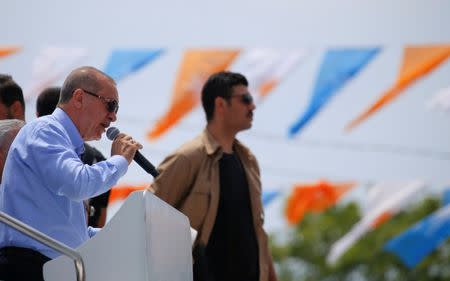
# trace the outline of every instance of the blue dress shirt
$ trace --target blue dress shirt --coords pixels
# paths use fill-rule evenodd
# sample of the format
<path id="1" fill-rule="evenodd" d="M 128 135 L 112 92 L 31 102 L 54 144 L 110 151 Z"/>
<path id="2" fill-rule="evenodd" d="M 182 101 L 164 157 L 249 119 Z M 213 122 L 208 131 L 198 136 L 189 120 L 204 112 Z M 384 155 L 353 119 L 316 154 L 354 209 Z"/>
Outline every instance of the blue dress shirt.
<path id="1" fill-rule="evenodd" d="M 79 157 L 84 152 L 83 141 L 79 132 L 70 118 L 63 110 L 57 108 L 52 115 L 41 117 L 25 125 L 19 132 L 12 144 L 5 164 L 2 183 L 0 187 L 0 210 L 14 217 L 72 248 L 76 248 L 95 234 L 99 229 L 88 228 L 83 200 L 96 196 L 106 191 L 116 184 L 119 178 L 125 174 L 128 168 L 128 161 L 122 156 L 116 155 L 105 161 L 99 162 L 91 166 L 83 164 Z M 29 248 L 38 251 L 51 258 L 58 257 L 59 253 L 27 236 L 5 225 L 0 222 L 0 248 L 10 246 Z"/>

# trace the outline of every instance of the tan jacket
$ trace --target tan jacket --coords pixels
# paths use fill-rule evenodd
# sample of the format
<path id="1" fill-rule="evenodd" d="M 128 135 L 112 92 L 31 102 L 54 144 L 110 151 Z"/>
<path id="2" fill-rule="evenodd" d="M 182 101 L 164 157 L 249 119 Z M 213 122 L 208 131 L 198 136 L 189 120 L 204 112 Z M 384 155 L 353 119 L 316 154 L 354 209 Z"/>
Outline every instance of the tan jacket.
<path id="1" fill-rule="evenodd" d="M 221 148 L 206 129 L 199 136 L 182 146 L 164 160 L 158 168 L 160 174 L 152 185 L 156 195 L 185 214 L 190 220 L 191 226 L 198 231 L 197 242 L 207 245 L 211 233 L 215 222 L 219 201 L 220 190 L 219 173 L 219 162 L 223 153 Z M 255 233 L 257 238 L 259 251 L 260 281 L 276 280 L 271 257 L 269 253 L 267 236 L 263 228 L 264 214 L 261 199 L 261 187 L 259 166 L 256 159 L 249 149 L 236 140 L 234 144 L 234 149 L 242 162 L 248 182 Z"/>

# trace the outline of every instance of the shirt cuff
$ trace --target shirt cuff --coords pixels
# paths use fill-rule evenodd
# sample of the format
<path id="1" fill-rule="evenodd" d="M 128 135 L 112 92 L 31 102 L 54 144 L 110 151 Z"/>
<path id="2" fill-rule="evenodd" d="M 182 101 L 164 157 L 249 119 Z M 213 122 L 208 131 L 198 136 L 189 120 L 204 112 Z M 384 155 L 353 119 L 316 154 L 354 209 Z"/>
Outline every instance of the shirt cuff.
<path id="1" fill-rule="evenodd" d="M 88 236 L 91 238 L 101 230 L 101 228 L 96 228 L 89 226 L 88 229 Z"/>
<path id="2" fill-rule="evenodd" d="M 129 164 L 125 157 L 124 157 L 121 155 L 115 155 L 108 159 L 117 169 L 120 175 L 120 177 L 124 175 L 127 171 Z"/>

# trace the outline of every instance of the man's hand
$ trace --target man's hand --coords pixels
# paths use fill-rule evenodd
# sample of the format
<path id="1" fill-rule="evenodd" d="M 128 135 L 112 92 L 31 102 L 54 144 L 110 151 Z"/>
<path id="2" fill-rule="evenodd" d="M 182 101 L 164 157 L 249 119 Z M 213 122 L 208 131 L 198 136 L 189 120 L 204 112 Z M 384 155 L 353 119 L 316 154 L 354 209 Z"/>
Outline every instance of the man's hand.
<path id="1" fill-rule="evenodd" d="M 143 146 L 139 143 L 132 139 L 132 137 L 122 133 L 119 133 L 112 143 L 111 152 L 111 156 L 116 155 L 121 155 L 126 158 L 129 164 L 131 163 L 137 150 L 141 149 Z"/>

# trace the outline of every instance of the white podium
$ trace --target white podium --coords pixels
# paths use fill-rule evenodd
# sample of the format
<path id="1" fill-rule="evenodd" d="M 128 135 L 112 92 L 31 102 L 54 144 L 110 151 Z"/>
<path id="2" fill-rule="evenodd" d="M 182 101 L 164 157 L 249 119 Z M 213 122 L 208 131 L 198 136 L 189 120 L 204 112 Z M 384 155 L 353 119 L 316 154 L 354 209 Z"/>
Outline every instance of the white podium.
<path id="1" fill-rule="evenodd" d="M 192 264 L 191 231 L 188 218 L 180 212 L 158 198 L 150 192 L 144 191 L 136 191 L 130 195 L 116 214 L 104 228 L 91 239 L 77 249 L 84 261 L 86 276 L 86 281 L 113 281 L 117 280 L 156 281 L 193 281 Z M 76 275 L 73 261 L 63 255 L 44 264 L 44 280 L 49 281 L 76 281 Z"/>

